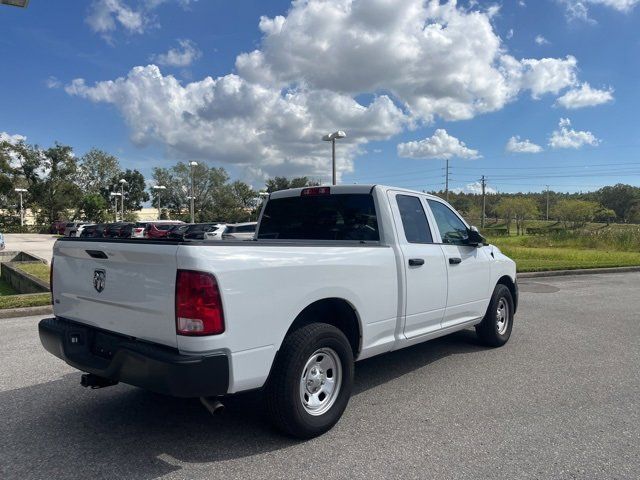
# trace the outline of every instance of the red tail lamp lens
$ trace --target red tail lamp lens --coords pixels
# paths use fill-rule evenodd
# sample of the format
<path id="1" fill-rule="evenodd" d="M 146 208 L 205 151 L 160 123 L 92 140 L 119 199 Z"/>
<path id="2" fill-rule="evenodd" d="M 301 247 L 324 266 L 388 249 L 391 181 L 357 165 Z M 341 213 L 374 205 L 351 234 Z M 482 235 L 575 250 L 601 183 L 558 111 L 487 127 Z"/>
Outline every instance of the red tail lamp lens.
<path id="1" fill-rule="evenodd" d="M 177 274 L 176 289 L 176 327 L 178 335 L 194 336 L 213 335 L 224 333 L 225 328 L 221 299 L 219 289 L 215 277 L 209 273 L 185 270 L 178 270 Z"/>

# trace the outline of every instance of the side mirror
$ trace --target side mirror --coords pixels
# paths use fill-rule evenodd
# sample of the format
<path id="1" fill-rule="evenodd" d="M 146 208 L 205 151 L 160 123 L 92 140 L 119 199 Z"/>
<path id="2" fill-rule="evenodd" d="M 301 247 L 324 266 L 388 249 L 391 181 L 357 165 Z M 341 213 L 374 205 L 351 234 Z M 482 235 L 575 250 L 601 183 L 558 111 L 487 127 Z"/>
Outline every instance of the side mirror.
<path id="1" fill-rule="evenodd" d="M 476 227 L 472 226 L 468 231 L 468 238 L 467 243 L 472 246 L 481 246 L 486 243 L 486 239 L 481 235 Z"/>

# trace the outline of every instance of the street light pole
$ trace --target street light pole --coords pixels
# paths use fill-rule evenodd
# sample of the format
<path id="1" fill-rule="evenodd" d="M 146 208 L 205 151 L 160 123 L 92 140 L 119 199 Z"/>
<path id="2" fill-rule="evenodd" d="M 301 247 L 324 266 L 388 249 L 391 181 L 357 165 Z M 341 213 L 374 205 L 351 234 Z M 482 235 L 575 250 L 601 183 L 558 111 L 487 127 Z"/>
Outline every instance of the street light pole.
<path id="1" fill-rule="evenodd" d="M 25 226 L 24 225 L 24 220 L 23 199 L 23 193 L 27 192 L 27 190 L 22 188 L 16 188 L 13 190 L 19 194 L 20 202 L 20 213 L 21 227 Z"/>
<path id="2" fill-rule="evenodd" d="M 153 186 L 153 189 L 157 191 L 158 205 L 158 220 L 161 220 L 161 195 L 162 191 L 166 189 L 166 186 L 162 185 L 157 185 Z"/>
<path id="3" fill-rule="evenodd" d="M 118 218 L 118 207 L 117 202 L 118 197 L 122 196 L 122 194 L 118 192 L 110 192 L 110 196 L 114 199 L 114 221 L 117 222 Z"/>
<path id="4" fill-rule="evenodd" d="M 121 221 L 124 221 L 124 186 L 129 183 L 124 179 L 122 179 L 118 182 L 121 184 Z"/>
<path id="5" fill-rule="evenodd" d="M 343 131 L 337 131 L 330 134 L 324 135 L 322 138 L 323 141 L 332 141 L 332 185 L 337 185 L 336 172 L 336 158 L 335 143 L 337 139 L 345 138 L 347 134 Z"/>
<path id="6" fill-rule="evenodd" d="M 194 169 L 198 164 L 197 162 L 193 161 L 192 161 L 188 164 L 190 165 L 191 175 L 191 185 L 190 208 L 190 215 L 191 223 L 195 223 L 195 218 L 194 198 L 195 200 L 194 191 Z"/>

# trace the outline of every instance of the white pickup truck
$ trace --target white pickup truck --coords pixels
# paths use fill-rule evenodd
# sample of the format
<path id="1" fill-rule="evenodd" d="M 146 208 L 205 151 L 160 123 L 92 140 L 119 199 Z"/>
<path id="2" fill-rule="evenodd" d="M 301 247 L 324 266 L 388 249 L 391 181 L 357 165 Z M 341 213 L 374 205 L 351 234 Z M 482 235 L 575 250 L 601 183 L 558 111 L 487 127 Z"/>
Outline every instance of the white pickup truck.
<path id="1" fill-rule="evenodd" d="M 82 385 L 97 388 L 122 382 L 168 395 L 209 399 L 261 388 L 270 418 L 282 431 L 306 439 L 327 431 L 339 420 L 349 401 L 354 375 L 354 362 L 474 326 L 481 340 L 490 347 L 502 346 L 510 338 L 518 297 L 515 263 L 486 241 L 440 198 L 409 190 L 373 185 L 346 185 L 285 190 L 271 194 L 263 208 L 254 240 L 225 242 L 81 239 L 66 238 L 56 241 L 52 266 L 52 299 L 55 317 L 40 321 L 38 330 L 45 349 L 83 372 Z"/>

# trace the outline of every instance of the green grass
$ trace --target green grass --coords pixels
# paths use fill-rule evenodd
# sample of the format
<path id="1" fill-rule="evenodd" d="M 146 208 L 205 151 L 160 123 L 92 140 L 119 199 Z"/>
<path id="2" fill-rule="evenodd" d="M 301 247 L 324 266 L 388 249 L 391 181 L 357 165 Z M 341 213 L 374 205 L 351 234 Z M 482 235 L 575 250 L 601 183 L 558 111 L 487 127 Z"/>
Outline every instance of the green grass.
<path id="1" fill-rule="evenodd" d="M 495 237 L 489 240 L 515 261 L 519 272 L 615 267 L 628 266 L 640 266 L 640 232 L 636 225 L 634 229 L 613 229 L 587 230 L 572 232 L 565 232 L 544 236 Z"/>
<path id="2" fill-rule="evenodd" d="M 42 263 L 13 263 L 12 265 L 17 268 L 38 278 L 49 284 L 49 272 L 50 268 L 49 265 Z"/>
<path id="3" fill-rule="evenodd" d="M 49 293 L 39 293 L 41 294 L 14 295 L 0 296 L 0 309 L 19 308 L 39 306 L 49 305 L 51 302 L 51 297 Z"/>

